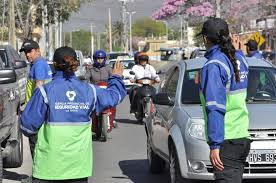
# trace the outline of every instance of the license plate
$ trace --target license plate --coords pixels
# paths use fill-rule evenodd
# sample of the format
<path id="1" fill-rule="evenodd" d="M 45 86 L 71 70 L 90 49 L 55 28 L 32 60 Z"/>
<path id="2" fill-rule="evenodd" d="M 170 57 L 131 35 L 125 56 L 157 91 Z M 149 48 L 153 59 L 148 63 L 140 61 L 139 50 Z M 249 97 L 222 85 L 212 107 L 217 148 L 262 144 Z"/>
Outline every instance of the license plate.
<path id="1" fill-rule="evenodd" d="M 249 164 L 267 163 L 276 163 L 276 151 L 272 150 L 251 150 L 247 158 L 247 162 L 251 163 Z"/>

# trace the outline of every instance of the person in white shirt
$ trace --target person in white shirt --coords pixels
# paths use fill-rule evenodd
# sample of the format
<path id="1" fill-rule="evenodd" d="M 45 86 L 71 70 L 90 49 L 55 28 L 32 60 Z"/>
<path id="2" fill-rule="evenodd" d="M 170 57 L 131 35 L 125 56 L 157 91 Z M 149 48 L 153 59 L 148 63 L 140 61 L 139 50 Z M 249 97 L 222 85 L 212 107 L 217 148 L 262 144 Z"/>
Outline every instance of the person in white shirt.
<path id="1" fill-rule="evenodd" d="M 157 74 L 155 68 L 148 63 L 149 59 L 149 56 L 144 52 L 140 52 L 137 59 L 138 59 L 138 64 L 133 66 L 132 70 L 135 74 L 135 78 L 131 81 L 137 83 L 142 84 L 142 80 L 141 79 L 146 77 L 152 79 L 151 84 L 152 85 L 160 82 L 160 78 Z M 130 104 L 131 104 L 130 108 L 130 113 L 132 113 L 136 111 L 137 109 L 137 103 L 139 100 L 139 96 L 137 96 L 137 91 L 139 88 L 140 87 L 134 86 L 131 90 L 129 94 Z"/>

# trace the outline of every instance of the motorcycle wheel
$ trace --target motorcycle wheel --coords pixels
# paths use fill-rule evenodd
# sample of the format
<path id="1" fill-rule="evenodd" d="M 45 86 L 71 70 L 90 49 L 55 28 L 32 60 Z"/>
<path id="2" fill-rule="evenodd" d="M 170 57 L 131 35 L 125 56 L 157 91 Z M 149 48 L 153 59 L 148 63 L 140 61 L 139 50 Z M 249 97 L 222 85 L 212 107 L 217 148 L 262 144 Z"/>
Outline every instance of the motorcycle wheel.
<path id="1" fill-rule="evenodd" d="M 97 123 L 96 127 L 97 125 L 97 129 L 95 130 L 96 132 L 96 138 L 99 139 L 101 137 L 102 133 L 102 116 L 98 116 L 96 117 Z"/>
<path id="2" fill-rule="evenodd" d="M 109 115 L 107 114 L 103 114 L 102 117 L 102 129 L 103 141 L 106 142 L 108 138 L 108 126 L 109 122 L 110 118 L 109 120 Z"/>

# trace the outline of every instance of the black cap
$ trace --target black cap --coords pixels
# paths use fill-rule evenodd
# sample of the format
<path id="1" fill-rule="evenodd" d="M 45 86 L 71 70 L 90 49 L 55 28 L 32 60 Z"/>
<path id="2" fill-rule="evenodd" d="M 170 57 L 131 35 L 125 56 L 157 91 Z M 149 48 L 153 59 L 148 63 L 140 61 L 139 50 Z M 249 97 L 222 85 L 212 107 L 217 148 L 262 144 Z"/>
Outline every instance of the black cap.
<path id="1" fill-rule="evenodd" d="M 224 34 L 229 35 L 229 30 L 227 22 L 220 18 L 209 18 L 208 20 L 204 22 L 202 29 L 202 31 L 196 36 L 203 35 L 204 35 L 208 37 L 208 38 L 215 39 L 219 39 L 220 33 L 222 31 L 224 31 Z"/>
<path id="2" fill-rule="evenodd" d="M 252 40 L 250 40 L 244 45 L 248 46 L 250 51 L 254 51 L 258 50 L 258 45 L 256 41 L 251 39 Z"/>
<path id="3" fill-rule="evenodd" d="M 66 62 L 64 62 L 64 57 L 67 56 L 72 57 L 76 60 L 77 60 L 77 56 L 75 50 L 73 48 L 66 46 L 62 47 L 56 49 L 54 54 L 53 59 L 54 62 L 62 64 Z"/>
<path id="4" fill-rule="evenodd" d="M 31 51 L 33 49 L 38 49 L 39 47 L 38 43 L 35 41 L 31 40 L 27 40 L 25 41 L 24 41 L 22 45 L 20 50 L 18 51 L 20 52 L 24 51 L 25 52 Z"/>

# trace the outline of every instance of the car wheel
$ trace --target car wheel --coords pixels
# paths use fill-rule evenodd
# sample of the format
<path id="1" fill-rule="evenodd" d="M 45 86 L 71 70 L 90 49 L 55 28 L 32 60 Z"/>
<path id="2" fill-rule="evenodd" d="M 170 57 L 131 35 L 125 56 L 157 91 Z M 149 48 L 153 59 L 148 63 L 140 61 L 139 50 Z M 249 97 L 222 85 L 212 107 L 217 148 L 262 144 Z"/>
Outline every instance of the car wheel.
<path id="1" fill-rule="evenodd" d="M 181 175 L 180 170 L 179 163 L 176 150 L 174 145 L 171 145 L 170 150 L 169 167 L 170 171 L 171 183 L 183 183 L 184 181 L 184 180 Z"/>
<path id="2" fill-rule="evenodd" d="M 147 157 L 149 165 L 149 169 L 151 173 L 161 173 L 163 170 L 165 166 L 165 161 L 156 154 L 154 152 L 151 147 L 150 142 L 148 137 L 147 139 Z"/>
<path id="3" fill-rule="evenodd" d="M 23 141 L 22 134 L 20 129 L 19 120 L 14 124 L 13 130 L 10 137 L 10 140 L 16 139 L 18 141 L 14 144 L 16 145 L 11 145 L 11 151 L 8 156 L 3 159 L 3 167 L 8 168 L 16 168 L 21 166 L 23 161 Z M 12 141 L 11 143 L 13 143 Z"/>
<path id="4" fill-rule="evenodd" d="M 0 183 L 2 183 L 3 173 L 3 161 L 2 156 L 2 152 L 0 149 Z"/>

